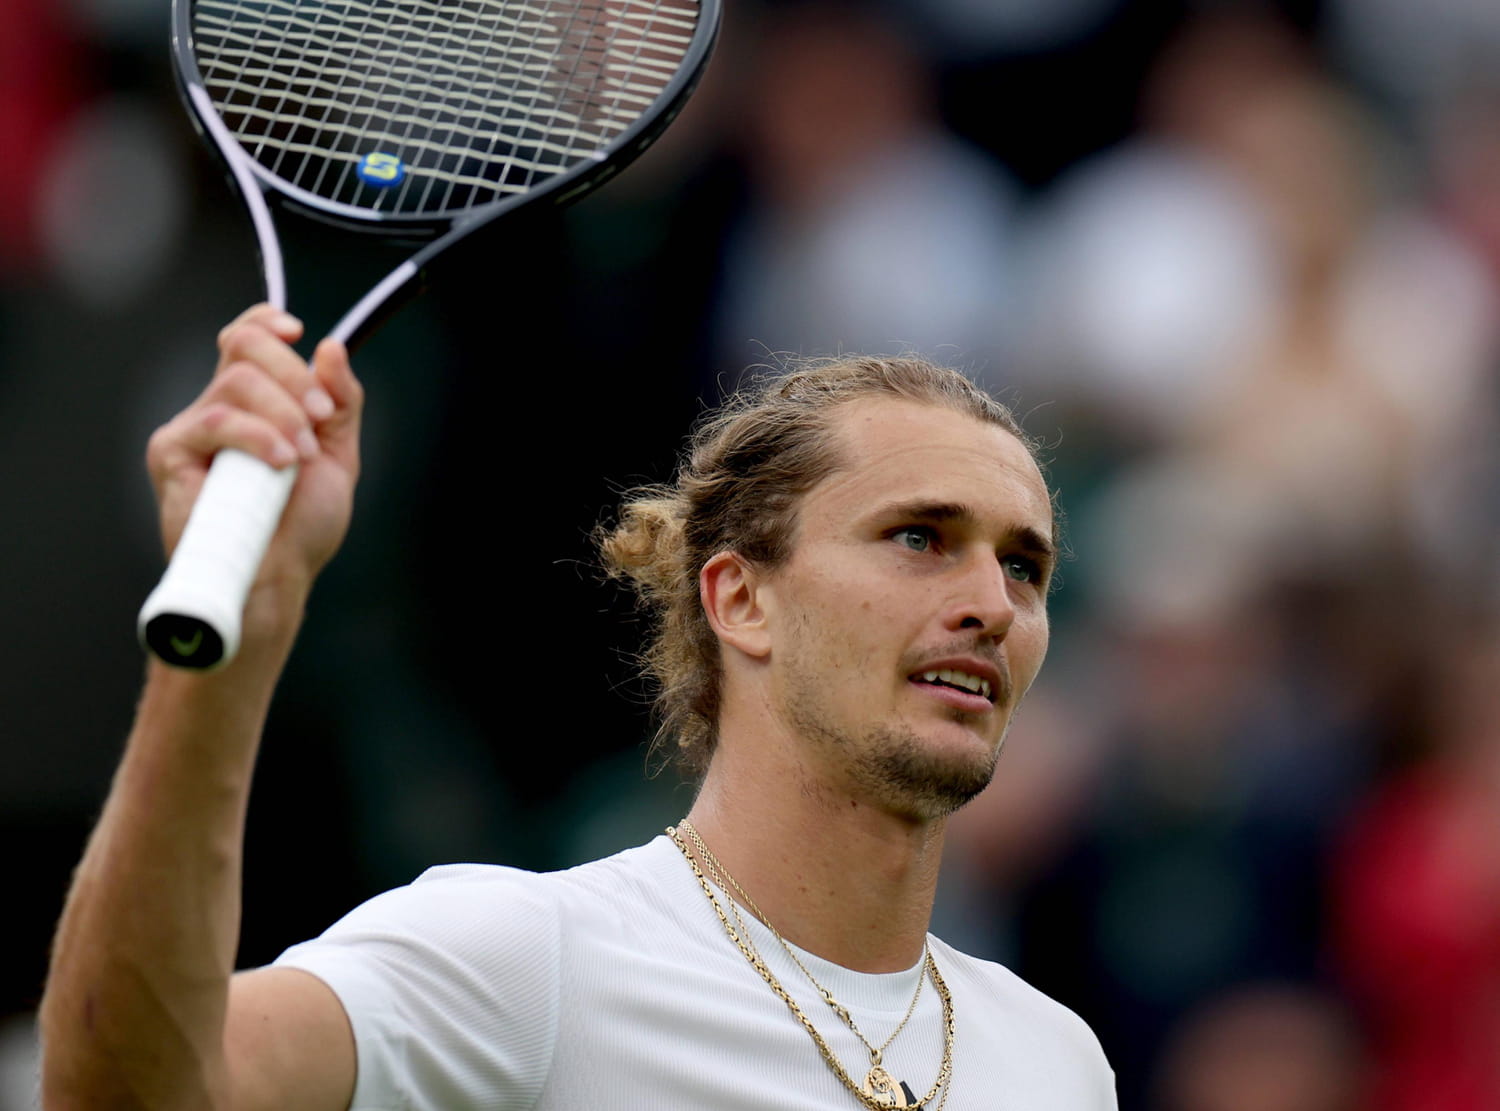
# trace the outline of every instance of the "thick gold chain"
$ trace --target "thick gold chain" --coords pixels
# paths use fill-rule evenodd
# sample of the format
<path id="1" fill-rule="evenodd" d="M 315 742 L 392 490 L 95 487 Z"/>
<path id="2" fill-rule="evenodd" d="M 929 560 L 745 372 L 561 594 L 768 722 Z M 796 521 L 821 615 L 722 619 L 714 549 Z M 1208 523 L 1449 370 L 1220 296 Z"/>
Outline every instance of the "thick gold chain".
<path id="1" fill-rule="evenodd" d="M 688 862 L 699 884 L 730 939 L 754 969 L 788 1008 L 811 1037 L 825 1061 L 844 1085 L 862 1105 L 875 1111 L 886 1111 L 890 1105 L 877 1100 L 857 1086 L 821 1034 L 764 962 L 741 920 L 741 931 L 737 931 L 715 895 L 703 871 L 677 827 L 669 827 L 666 831 Z M 932 1086 L 916 1106 L 926 1109 L 941 1089 L 943 1097 L 938 1111 L 947 1103 L 947 1085 L 952 1073 L 955 1030 L 951 993 L 942 978 L 930 951 L 926 952 L 925 969 L 940 997 L 944 1024 L 944 1048 L 939 1073 Z M 691 833 L 693 827 L 685 820 L 685 824 Z M 720 865 L 716 870 L 727 876 Z M 859 1035 L 869 1049 L 869 1042 Z"/>

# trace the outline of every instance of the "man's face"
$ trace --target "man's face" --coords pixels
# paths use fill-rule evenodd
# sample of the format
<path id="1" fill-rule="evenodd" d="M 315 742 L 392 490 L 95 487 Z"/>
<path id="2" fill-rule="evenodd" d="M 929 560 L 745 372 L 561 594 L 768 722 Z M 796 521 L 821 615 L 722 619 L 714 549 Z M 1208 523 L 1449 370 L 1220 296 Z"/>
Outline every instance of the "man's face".
<path id="1" fill-rule="evenodd" d="M 767 575 L 760 594 L 771 624 L 770 695 L 772 710 L 806 746 L 807 758 L 821 780 L 881 808 L 913 818 L 936 818 L 957 808 L 988 784 L 1011 715 L 1041 666 L 1048 642 L 1046 593 L 1054 562 L 1051 506 L 1044 480 L 1023 444 L 1003 429 L 947 409 L 890 398 L 847 404 L 836 416 L 843 466 L 804 496 L 788 561 Z"/>

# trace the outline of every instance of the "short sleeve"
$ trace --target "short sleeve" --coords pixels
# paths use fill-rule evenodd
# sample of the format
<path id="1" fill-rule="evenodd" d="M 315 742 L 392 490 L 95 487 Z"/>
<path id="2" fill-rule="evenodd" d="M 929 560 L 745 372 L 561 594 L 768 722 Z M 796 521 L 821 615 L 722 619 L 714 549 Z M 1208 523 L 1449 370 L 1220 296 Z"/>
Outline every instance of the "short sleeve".
<path id="1" fill-rule="evenodd" d="M 558 1028 L 560 916 L 535 875 L 493 866 L 459 865 L 429 870 L 413 884 L 384 893 L 355 909 L 318 938 L 290 948 L 274 963 L 307 971 L 329 984 L 347 1011 L 356 1042 L 358 1076 L 351 1111 L 401 1111 L 458 1107 L 502 1111 L 533 1106 L 547 1078 Z"/>

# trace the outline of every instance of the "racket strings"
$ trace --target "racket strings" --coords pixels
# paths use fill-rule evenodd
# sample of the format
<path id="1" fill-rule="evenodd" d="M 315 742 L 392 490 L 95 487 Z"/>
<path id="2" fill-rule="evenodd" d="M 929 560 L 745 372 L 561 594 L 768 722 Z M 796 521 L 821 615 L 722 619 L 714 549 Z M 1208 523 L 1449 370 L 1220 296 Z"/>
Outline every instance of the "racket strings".
<path id="1" fill-rule="evenodd" d="M 546 77 L 557 65 L 563 41 L 571 31 L 581 6 L 576 4 L 564 14 L 565 20 L 561 28 L 546 22 L 519 23 L 512 28 L 501 63 L 502 73 L 514 65 L 518 71 L 508 83 L 522 95 L 528 90 L 524 106 L 517 105 L 516 116 L 534 127 L 538 134 L 517 136 L 520 145 L 503 164 L 499 184 L 500 189 L 513 188 L 521 192 L 527 191 L 548 152 L 566 159 L 572 155 L 573 142 L 559 143 L 553 139 L 567 139 L 579 131 L 566 125 L 582 121 L 553 112 L 545 124 L 538 109 L 546 103 L 542 97 Z M 452 203 L 455 182 L 450 182 L 444 194 L 443 208 Z M 518 47 L 519 36 L 527 33 L 535 35 L 528 46 Z M 517 185 L 512 179 L 518 170 L 526 179 Z M 492 133 L 491 151 L 502 134 Z M 521 157 L 523 147 L 529 157 Z"/>
<path id="2" fill-rule="evenodd" d="M 553 120 L 582 120 L 587 109 L 594 104 L 591 95 L 597 84 L 598 67 L 596 55 L 609 49 L 608 42 L 599 43 L 597 36 L 603 4 L 576 4 L 553 42 L 553 52 L 549 60 L 549 70 L 569 72 L 573 82 L 553 108 Z M 577 148 L 588 146 L 587 137 L 579 128 L 568 129 L 568 154 L 572 155 Z M 524 171 L 523 188 L 529 188 L 543 168 L 533 164 L 515 167 Z"/>
<path id="3" fill-rule="evenodd" d="M 292 186 L 337 204 L 418 215 L 446 215 L 533 189 L 538 183 L 602 152 L 655 105 L 682 66 L 694 38 L 699 12 L 693 0 L 199 0 L 193 11 L 194 46 L 207 89 L 230 129 L 259 164 Z M 399 188 L 384 187 L 359 170 L 371 156 L 399 166 Z"/>
<path id="4" fill-rule="evenodd" d="M 519 57 L 526 51 L 526 40 L 518 38 L 523 28 L 521 21 L 514 22 L 504 37 L 478 38 L 477 33 L 479 24 L 477 20 L 470 23 L 464 49 L 466 53 L 480 52 L 483 63 L 490 69 L 498 68 L 500 63 L 491 60 L 490 54 L 496 51 L 501 59 Z M 517 127 L 507 127 L 506 119 L 495 113 L 493 120 L 486 104 L 467 94 L 472 86 L 464 84 L 459 67 L 455 67 L 445 89 L 450 107 L 454 104 L 454 98 L 462 97 L 463 107 L 471 109 L 478 120 L 494 125 L 494 135 L 506 137 L 506 141 L 514 143 L 522 138 L 522 130 Z M 427 138 L 432 140 L 441 128 L 445 145 L 454 141 L 457 130 L 466 118 L 456 106 L 436 113 L 426 122 Z M 415 202 L 408 196 L 418 178 L 414 176 L 405 182 L 396 203 L 398 208 L 415 206 L 419 210 L 425 211 L 431 203 L 432 192 L 440 179 L 435 175 L 426 175 L 419 198 Z M 447 181 L 443 199 L 436 207 L 446 209 L 451 203 L 453 190 L 459 183 L 451 178 Z M 415 128 L 415 121 L 407 130 L 406 138 L 410 139 Z"/>
<path id="5" fill-rule="evenodd" d="M 366 40 L 376 36 L 400 56 L 404 55 L 416 20 L 398 21 L 399 8 L 388 4 L 381 13 L 371 4 L 366 6 L 361 39 Z M 362 71 L 362 78 L 372 85 L 379 84 L 373 98 L 377 104 L 411 78 L 401 65 L 385 66 L 382 77 L 380 61 L 373 50 Z M 366 113 L 360 131 L 353 139 L 352 146 L 356 150 L 368 142 L 372 128 L 376 125 L 376 112 Z M 335 194 L 347 188 L 354 166 L 346 161 L 340 168 Z M 325 163 L 314 183 L 314 192 L 320 193 L 330 165 Z M 419 36 L 416 41 L 420 55 L 422 40 Z M 376 23 L 383 13 L 383 21 Z"/>
<path id="6" fill-rule="evenodd" d="M 312 142 L 288 142 L 280 145 L 271 164 L 271 171 L 302 184 L 313 173 L 309 188 L 312 193 L 321 193 L 326 176 L 335 163 L 322 157 L 314 167 L 312 161 L 323 149 Z M 333 114 L 345 110 L 347 78 L 354 70 L 352 65 L 329 67 L 333 55 L 330 49 L 330 57 L 324 64 L 332 79 L 324 82 L 321 87 L 329 94 L 325 96 L 307 96 L 299 86 L 297 91 L 302 100 L 295 105 L 300 114 L 298 122 L 307 125 L 312 111 L 322 109 L 311 135 L 317 136 L 330 128 L 335 118 Z M 322 18 L 330 5 L 322 4 L 315 8 L 310 27 L 304 24 L 309 42 L 319 42 L 323 33 Z M 291 62 L 305 65 L 318 60 L 315 52 L 304 48 Z M 282 170 L 287 154 L 300 155 L 295 172 Z M 283 93 L 274 113 L 289 116 L 287 96 Z M 370 13 L 366 13 L 363 30 L 368 34 Z M 284 35 L 278 44 L 278 51 L 289 40 Z M 336 33 L 337 26 L 325 31 L 330 37 Z M 291 87 L 291 81 L 282 83 L 283 90 Z M 338 165 L 347 170 L 346 162 Z"/>

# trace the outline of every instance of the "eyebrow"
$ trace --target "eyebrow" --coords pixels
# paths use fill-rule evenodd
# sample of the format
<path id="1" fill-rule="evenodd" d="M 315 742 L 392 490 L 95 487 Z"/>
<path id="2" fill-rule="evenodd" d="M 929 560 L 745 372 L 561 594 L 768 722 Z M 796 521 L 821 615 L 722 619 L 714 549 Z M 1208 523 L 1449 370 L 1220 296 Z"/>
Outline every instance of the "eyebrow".
<path id="1" fill-rule="evenodd" d="M 978 520 L 978 514 L 967 504 L 955 502 L 914 501 L 893 504 L 885 507 L 879 513 L 879 517 L 931 524 L 958 522 L 962 524 L 972 524 Z M 1057 548 L 1054 542 L 1038 529 L 1022 524 L 1007 530 L 1007 538 L 1020 550 L 1045 562 L 1049 567 L 1057 562 Z"/>

